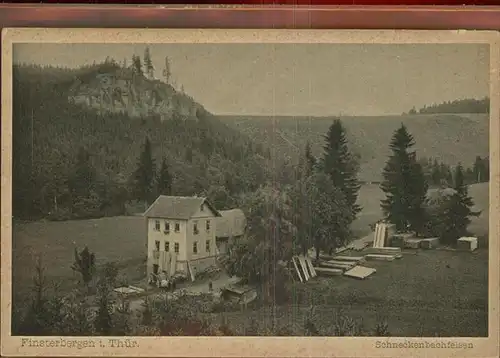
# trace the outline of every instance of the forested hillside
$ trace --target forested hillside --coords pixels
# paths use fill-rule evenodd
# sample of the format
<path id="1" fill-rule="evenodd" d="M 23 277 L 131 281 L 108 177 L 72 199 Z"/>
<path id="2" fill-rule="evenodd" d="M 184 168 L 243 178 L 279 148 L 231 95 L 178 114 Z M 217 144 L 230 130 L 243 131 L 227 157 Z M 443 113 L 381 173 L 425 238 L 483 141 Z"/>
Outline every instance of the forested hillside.
<path id="1" fill-rule="evenodd" d="M 137 167 L 143 144 L 149 138 L 157 171 L 165 158 L 172 181 L 172 193 L 176 195 L 208 194 L 218 197 L 220 206 L 230 205 L 229 198 L 241 192 L 253 190 L 266 179 L 266 154 L 261 145 L 255 145 L 244 135 L 220 122 L 188 96 L 157 80 L 153 81 L 141 74 L 140 84 L 132 88 L 139 96 L 136 102 L 140 106 L 141 89 L 151 87 L 159 88 L 163 104 L 173 98 L 179 100 L 166 111 L 160 110 L 130 113 L 126 110 L 110 110 L 109 106 L 93 106 L 70 99 L 76 92 L 83 93 L 80 88 L 86 77 L 92 79 L 100 74 L 109 73 L 110 63 L 105 63 L 76 70 L 61 68 L 15 65 L 13 72 L 13 211 L 16 218 L 31 219 L 50 216 L 73 219 L 77 205 L 88 205 L 90 199 L 93 209 L 76 216 L 81 217 L 123 214 L 130 199 L 131 176 Z M 91 188 L 84 204 L 75 202 L 75 188 L 82 185 Z M 91 82 L 87 81 L 87 89 L 99 90 Z M 116 63 L 112 63 L 110 68 L 117 69 Z"/>
<path id="2" fill-rule="evenodd" d="M 478 156 L 485 157 L 489 155 L 489 115 L 480 113 L 472 115 L 450 114 L 422 114 L 398 116 L 342 117 L 352 150 L 358 157 L 360 166 L 359 179 L 369 182 L 380 180 L 382 169 L 387 159 L 391 134 L 403 123 L 414 136 L 417 144 L 416 149 L 420 157 L 432 157 L 448 165 L 453 166 L 460 162 L 469 168 Z M 261 143 L 273 143 L 276 161 L 297 162 L 308 141 L 311 145 L 312 154 L 319 155 L 323 152 L 324 136 L 335 117 L 298 117 L 234 116 L 219 116 L 222 121 Z"/>
<path id="3" fill-rule="evenodd" d="M 449 114 L 453 113 L 458 114 L 483 113 L 489 113 L 490 101 L 489 97 L 485 97 L 481 99 L 461 99 L 452 101 L 448 101 L 441 103 L 422 107 L 418 111 L 413 107 L 409 112 L 409 114 L 414 114 L 418 113 L 423 114 L 433 114 L 442 113 Z"/>

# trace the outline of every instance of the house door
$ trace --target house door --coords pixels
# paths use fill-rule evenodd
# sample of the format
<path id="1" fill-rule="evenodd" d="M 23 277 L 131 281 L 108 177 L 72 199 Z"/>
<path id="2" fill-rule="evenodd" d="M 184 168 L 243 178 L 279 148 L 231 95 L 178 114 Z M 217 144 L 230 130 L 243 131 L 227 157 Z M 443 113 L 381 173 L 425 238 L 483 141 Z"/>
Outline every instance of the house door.
<path id="1" fill-rule="evenodd" d="M 155 275 L 158 274 L 159 265 L 157 264 L 153 264 L 153 272 Z"/>

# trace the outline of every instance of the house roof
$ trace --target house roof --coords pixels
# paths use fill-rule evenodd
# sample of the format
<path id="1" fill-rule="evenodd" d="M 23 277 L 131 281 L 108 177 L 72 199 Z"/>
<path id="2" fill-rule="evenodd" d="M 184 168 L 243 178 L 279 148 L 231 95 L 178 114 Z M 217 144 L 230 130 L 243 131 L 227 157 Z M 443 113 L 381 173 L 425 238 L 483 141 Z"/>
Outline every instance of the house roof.
<path id="1" fill-rule="evenodd" d="M 206 198 L 200 197 L 190 197 L 168 196 L 160 195 L 155 201 L 145 212 L 143 215 L 146 217 L 153 217 L 174 219 L 187 220 L 193 216 L 198 211 L 202 204 L 206 204 L 218 218 L 221 215 L 211 204 Z"/>
<path id="2" fill-rule="evenodd" d="M 216 222 L 216 237 L 232 237 L 239 236 L 243 235 L 245 230 L 246 224 L 246 218 L 242 210 L 238 209 L 228 210 L 220 211 L 221 217 L 218 218 Z"/>

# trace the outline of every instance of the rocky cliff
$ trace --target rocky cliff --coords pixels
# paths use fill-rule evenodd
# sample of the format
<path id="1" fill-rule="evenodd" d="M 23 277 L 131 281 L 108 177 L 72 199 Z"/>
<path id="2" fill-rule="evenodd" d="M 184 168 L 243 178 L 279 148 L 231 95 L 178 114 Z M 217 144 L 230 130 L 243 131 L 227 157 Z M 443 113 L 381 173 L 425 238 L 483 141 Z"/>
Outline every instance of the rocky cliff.
<path id="1" fill-rule="evenodd" d="M 176 90 L 170 85 L 155 79 L 148 79 L 144 75 L 135 73 L 132 69 L 120 67 L 116 65 L 96 67 L 77 77 L 70 87 L 68 100 L 74 103 L 84 105 L 108 112 L 124 112 L 133 117 L 138 117 L 150 115 L 160 115 L 163 121 L 176 118 L 185 119 L 197 119 L 204 108 L 187 95 Z"/>

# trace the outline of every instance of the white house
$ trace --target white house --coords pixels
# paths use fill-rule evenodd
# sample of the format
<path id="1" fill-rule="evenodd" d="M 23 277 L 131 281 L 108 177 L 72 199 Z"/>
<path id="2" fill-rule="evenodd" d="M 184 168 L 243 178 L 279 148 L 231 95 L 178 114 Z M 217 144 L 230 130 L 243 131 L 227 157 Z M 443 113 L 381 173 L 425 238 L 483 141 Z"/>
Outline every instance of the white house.
<path id="1" fill-rule="evenodd" d="M 144 213 L 147 223 L 147 275 L 164 271 L 169 275 L 175 272 L 184 272 L 189 275 L 198 273 L 216 264 L 216 218 L 221 217 L 220 213 L 214 208 L 206 198 L 195 197 L 159 196 L 153 204 Z M 169 264 L 165 263 L 168 258 Z"/>

